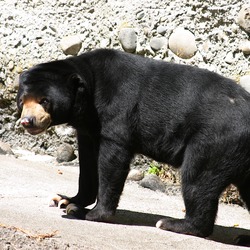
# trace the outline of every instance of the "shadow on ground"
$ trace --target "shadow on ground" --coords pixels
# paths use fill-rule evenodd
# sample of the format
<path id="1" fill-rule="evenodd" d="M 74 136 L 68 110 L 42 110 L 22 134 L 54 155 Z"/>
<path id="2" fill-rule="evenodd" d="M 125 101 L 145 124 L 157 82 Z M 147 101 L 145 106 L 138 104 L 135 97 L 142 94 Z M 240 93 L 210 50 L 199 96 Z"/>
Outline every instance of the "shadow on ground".
<path id="1" fill-rule="evenodd" d="M 238 245 L 237 242 L 237 237 L 241 235 L 244 235 L 241 240 L 243 245 L 250 246 L 250 230 L 248 230 L 236 227 L 229 227 L 217 225 L 215 225 L 213 234 L 209 237 L 207 238 L 209 239 L 218 242 L 226 244 L 234 245 Z M 144 213 L 132 211 L 124 210 L 118 210 L 116 215 L 115 222 L 117 224 L 131 225 L 142 226 L 148 226 L 155 227 L 157 221 L 167 216 L 152 214 Z"/>
<path id="2" fill-rule="evenodd" d="M 234 227 L 230 227 L 215 225 L 213 234 L 209 237 L 207 239 L 215 241 L 221 243 L 233 245 L 238 246 L 236 245 L 250 246 L 250 231 L 242 228 Z M 167 216 L 138 212 L 126 210 L 118 209 L 112 223 L 117 224 L 133 226 L 144 226 L 155 227 L 157 221 Z M 72 219 L 76 219 L 67 215 L 63 215 L 64 218 Z M 238 242 L 238 237 L 243 235 Z M 170 218 L 172 217 L 167 217 Z"/>

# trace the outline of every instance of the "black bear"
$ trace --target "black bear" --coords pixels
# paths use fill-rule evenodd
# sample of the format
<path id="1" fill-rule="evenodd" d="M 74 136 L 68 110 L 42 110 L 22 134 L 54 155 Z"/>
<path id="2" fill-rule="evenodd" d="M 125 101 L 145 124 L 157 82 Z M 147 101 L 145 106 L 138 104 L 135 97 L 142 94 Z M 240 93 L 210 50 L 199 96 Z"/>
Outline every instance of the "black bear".
<path id="1" fill-rule="evenodd" d="M 129 169 L 131 159 L 137 153 L 146 155 L 158 161 L 168 163 L 175 167 L 181 167 L 182 181 L 182 191 L 186 209 L 185 219 L 162 219 L 156 223 L 159 228 L 181 233 L 205 237 L 212 233 L 217 212 L 219 196 L 228 185 L 233 184 L 237 186 L 248 209 L 250 209 L 250 94 L 233 81 L 212 72 L 195 67 L 170 63 L 108 49 L 99 49 L 78 56 L 37 65 L 21 75 L 17 101 L 21 116 L 21 123 L 30 134 L 38 134 L 44 131 L 50 126 L 67 123 L 76 129 L 79 147 L 80 174 L 79 179 L 79 190 L 76 196 L 71 198 L 59 196 L 53 200 L 58 203 L 67 205 L 67 212 L 79 218 L 95 221 L 108 221 L 115 213 Z M 95 207 L 91 210 L 84 208 L 96 201 Z"/>

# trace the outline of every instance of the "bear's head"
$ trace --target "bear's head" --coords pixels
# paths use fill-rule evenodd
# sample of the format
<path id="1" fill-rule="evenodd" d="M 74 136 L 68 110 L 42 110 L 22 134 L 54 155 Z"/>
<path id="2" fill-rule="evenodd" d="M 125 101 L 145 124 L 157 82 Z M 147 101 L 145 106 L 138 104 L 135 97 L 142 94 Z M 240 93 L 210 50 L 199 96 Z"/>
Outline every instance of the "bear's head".
<path id="1" fill-rule="evenodd" d="M 73 119 L 72 115 L 78 113 L 74 109 L 76 100 L 79 107 L 79 100 L 75 99 L 83 98 L 82 94 L 84 91 L 84 86 L 82 78 L 76 73 L 74 67 L 64 60 L 61 61 L 56 61 L 38 65 L 24 72 L 20 75 L 19 86 L 17 97 L 17 103 L 18 109 L 21 115 L 21 123 L 23 126 L 30 134 L 35 135 L 43 132 L 50 126 L 65 123 L 69 123 Z"/>

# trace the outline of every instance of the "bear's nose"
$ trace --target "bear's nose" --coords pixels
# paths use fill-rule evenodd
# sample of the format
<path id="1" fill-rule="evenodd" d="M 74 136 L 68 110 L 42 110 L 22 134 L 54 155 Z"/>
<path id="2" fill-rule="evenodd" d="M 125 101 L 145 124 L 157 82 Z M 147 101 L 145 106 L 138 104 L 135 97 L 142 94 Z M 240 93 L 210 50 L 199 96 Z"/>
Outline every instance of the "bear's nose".
<path id="1" fill-rule="evenodd" d="M 23 127 L 28 128 L 33 127 L 34 123 L 34 118 L 32 117 L 25 117 L 21 119 L 21 124 Z"/>

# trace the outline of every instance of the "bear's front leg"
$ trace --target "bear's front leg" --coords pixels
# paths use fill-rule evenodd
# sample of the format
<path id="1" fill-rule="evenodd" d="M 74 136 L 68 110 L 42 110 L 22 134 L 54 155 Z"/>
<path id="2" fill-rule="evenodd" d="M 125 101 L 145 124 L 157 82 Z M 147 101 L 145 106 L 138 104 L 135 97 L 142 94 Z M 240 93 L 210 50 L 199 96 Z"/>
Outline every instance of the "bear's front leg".
<path id="1" fill-rule="evenodd" d="M 79 161 L 80 166 L 79 181 L 78 185 L 79 187 L 78 192 L 76 196 L 71 199 L 71 203 L 79 204 L 84 207 L 92 204 L 96 201 L 98 189 L 98 175 L 97 171 L 98 151 L 98 142 L 96 142 L 92 136 L 88 135 L 82 134 L 78 131 L 78 139 Z"/>
<path id="2" fill-rule="evenodd" d="M 79 180 L 79 186 L 77 195 L 71 198 L 63 195 L 59 194 L 53 197 L 50 203 L 50 206 L 58 206 L 59 208 L 63 208 L 67 207 L 66 209 L 67 213 L 75 217 L 83 219 L 85 218 L 85 213 L 90 210 L 87 210 L 83 208 L 96 202 L 98 187 L 97 159 L 98 157 L 98 143 L 94 141 L 92 137 L 88 135 L 82 134 L 78 131 L 78 138 L 79 160 L 80 167 Z"/>
<path id="3" fill-rule="evenodd" d="M 101 143 L 100 147 L 98 163 L 99 182 L 99 186 L 96 206 L 92 210 L 86 214 L 86 220 L 97 221 L 110 221 L 111 218 L 115 213 L 124 185 L 126 179 L 129 171 L 129 166 L 132 156 L 132 154 L 123 146 L 114 142 L 109 141 L 105 141 Z"/>

